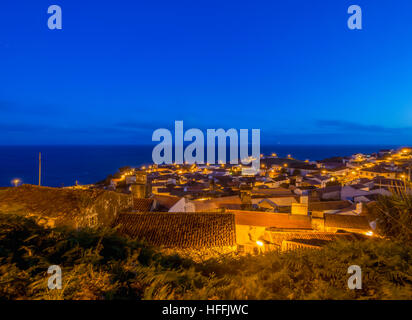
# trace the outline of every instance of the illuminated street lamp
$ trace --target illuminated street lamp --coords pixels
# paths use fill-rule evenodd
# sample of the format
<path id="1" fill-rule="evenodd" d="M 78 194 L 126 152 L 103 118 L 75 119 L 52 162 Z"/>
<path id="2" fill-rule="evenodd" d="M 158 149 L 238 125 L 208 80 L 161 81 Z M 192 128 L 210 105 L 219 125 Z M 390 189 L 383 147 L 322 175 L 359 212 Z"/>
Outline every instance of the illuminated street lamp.
<path id="1" fill-rule="evenodd" d="M 21 182 L 21 180 L 17 178 L 16 178 L 11 181 L 11 182 L 13 186 L 17 187 Z"/>

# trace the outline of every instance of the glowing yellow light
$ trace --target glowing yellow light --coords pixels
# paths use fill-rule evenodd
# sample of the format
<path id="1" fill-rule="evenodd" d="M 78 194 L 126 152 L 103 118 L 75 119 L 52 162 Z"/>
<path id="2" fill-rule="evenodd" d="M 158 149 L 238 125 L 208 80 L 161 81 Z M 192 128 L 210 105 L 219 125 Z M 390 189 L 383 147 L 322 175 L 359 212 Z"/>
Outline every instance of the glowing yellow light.
<path id="1" fill-rule="evenodd" d="M 368 236 L 373 236 L 373 232 L 371 231 L 369 231 L 364 234 Z"/>
<path id="2" fill-rule="evenodd" d="M 336 180 L 335 179 L 333 176 L 331 179 L 332 182 Z"/>
<path id="3" fill-rule="evenodd" d="M 21 180 L 17 178 L 13 179 L 11 182 L 16 188 L 21 182 Z"/>
<path id="4" fill-rule="evenodd" d="M 286 167 L 289 165 L 286 163 L 284 163 L 283 166 Z"/>
<path id="5" fill-rule="evenodd" d="M 261 247 L 263 246 L 263 242 L 258 240 L 257 242 L 256 240 L 256 244 Z"/>

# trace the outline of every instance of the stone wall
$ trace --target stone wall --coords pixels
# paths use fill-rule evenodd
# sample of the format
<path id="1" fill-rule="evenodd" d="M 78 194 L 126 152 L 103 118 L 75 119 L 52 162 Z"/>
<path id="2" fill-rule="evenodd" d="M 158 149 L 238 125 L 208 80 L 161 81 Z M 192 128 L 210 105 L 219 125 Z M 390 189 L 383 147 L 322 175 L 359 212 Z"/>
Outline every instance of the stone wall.
<path id="1" fill-rule="evenodd" d="M 52 227 L 55 226 L 67 226 L 76 228 L 90 226 L 109 226 L 114 220 L 119 212 L 130 209 L 132 205 L 131 196 L 127 194 L 117 193 L 112 191 L 100 190 L 83 190 L 64 188 L 57 188 L 41 187 L 30 185 L 25 185 L 15 188 L 8 188 L 0 190 L 0 213 L 9 214 L 16 214 L 34 218 L 40 224 Z"/>

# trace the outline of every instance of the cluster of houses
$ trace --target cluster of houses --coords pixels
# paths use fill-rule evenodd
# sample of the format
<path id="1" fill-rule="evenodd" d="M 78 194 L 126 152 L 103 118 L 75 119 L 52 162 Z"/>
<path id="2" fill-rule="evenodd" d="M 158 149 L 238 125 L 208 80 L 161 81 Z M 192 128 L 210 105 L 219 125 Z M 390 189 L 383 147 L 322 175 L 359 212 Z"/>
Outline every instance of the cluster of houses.
<path id="1" fill-rule="evenodd" d="M 347 157 L 338 157 L 316 161 L 300 161 L 290 157 L 280 158 L 275 155 L 261 157 L 261 170 L 257 176 L 243 176 L 241 165 L 214 165 L 204 164 L 182 165 L 154 165 L 120 172 L 120 177 L 111 180 L 104 188 L 124 193 L 131 193 L 132 207 L 126 212 L 117 215 L 114 223 L 121 232 L 159 246 L 189 248 L 226 248 L 246 252 L 257 252 L 269 250 L 289 250 L 302 247 L 321 248 L 324 244 L 337 239 L 358 239 L 374 236 L 375 224 L 367 214 L 366 207 L 381 197 L 399 191 L 410 192 L 412 148 L 403 148 L 399 150 L 383 150 L 371 155 L 357 154 Z"/>

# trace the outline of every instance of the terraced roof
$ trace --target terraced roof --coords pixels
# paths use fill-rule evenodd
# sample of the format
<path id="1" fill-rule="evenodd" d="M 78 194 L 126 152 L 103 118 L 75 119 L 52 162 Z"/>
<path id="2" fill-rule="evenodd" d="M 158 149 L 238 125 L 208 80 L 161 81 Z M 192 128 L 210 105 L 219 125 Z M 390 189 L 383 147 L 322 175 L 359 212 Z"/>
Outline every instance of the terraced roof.
<path id="1" fill-rule="evenodd" d="M 321 232 L 305 232 L 293 231 L 291 232 L 285 231 L 267 230 L 269 231 L 266 235 L 266 240 L 271 243 L 281 245 L 282 241 L 290 241 L 299 242 L 312 245 L 319 245 L 327 243 L 331 241 L 335 241 L 339 239 L 346 240 L 357 240 L 364 239 L 363 236 L 351 233 L 343 233 Z"/>
<path id="2" fill-rule="evenodd" d="M 346 208 L 351 206 L 352 204 L 351 202 L 346 200 L 341 200 L 343 201 L 329 201 L 313 202 L 309 202 L 309 211 L 317 211 L 334 210 L 338 210 Z"/>
<path id="3" fill-rule="evenodd" d="M 325 217 L 325 227 L 341 228 L 346 229 L 344 228 L 350 229 L 371 230 L 368 220 L 366 216 L 341 215 L 333 214 L 326 214 Z"/>
<path id="4" fill-rule="evenodd" d="M 152 199 L 140 198 L 136 198 L 134 199 L 133 200 L 133 209 L 139 212 L 147 212 L 151 210 L 154 200 Z"/>
<path id="5" fill-rule="evenodd" d="M 126 213 L 118 215 L 115 224 L 121 233 L 140 240 L 144 240 L 151 245 L 168 247 L 191 248 L 207 248 L 231 246 L 236 246 L 235 225 L 234 214 L 222 213 L 170 213 L 152 212 L 150 213 Z"/>

